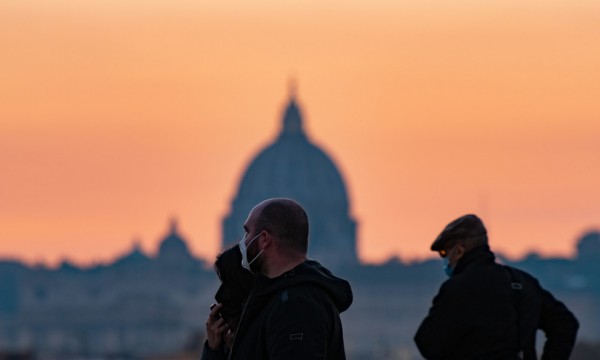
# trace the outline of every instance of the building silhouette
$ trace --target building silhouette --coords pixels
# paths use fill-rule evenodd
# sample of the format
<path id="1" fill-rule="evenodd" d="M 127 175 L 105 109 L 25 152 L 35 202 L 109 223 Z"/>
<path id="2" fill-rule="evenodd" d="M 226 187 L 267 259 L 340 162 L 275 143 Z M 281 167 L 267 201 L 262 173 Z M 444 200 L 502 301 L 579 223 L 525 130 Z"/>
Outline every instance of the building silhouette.
<path id="1" fill-rule="evenodd" d="M 259 152 L 250 163 L 244 172 L 232 202 L 229 214 L 222 221 L 222 247 L 226 248 L 240 241 L 243 234 L 243 225 L 252 207 L 265 199 L 279 197 L 291 198 L 299 202 L 307 211 L 310 224 L 309 247 L 309 256 L 323 262 L 330 268 L 352 267 L 358 264 L 356 245 L 356 222 L 350 215 L 350 205 L 347 190 L 342 175 L 333 161 L 323 150 L 313 143 L 305 131 L 303 115 L 295 95 L 292 90 L 288 103 L 283 112 L 280 131 L 275 140 Z"/>
<path id="2" fill-rule="evenodd" d="M 594 230 L 590 230 L 583 235 L 577 246 L 577 255 L 579 260 L 584 261 L 593 262 L 597 261 L 600 257 L 600 231 Z"/>

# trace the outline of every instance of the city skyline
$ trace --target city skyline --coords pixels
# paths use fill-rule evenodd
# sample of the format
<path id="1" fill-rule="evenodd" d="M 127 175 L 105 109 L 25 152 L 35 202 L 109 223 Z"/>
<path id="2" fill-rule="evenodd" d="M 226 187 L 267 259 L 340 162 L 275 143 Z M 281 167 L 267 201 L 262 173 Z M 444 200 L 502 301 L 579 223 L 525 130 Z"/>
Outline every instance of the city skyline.
<path id="1" fill-rule="evenodd" d="M 491 247 L 514 258 L 535 250 L 545 256 L 572 255 L 577 237 L 600 226 L 600 171 L 598 167 L 600 123 L 600 81 L 596 63 L 600 62 L 598 4 L 589 1 L 575 5 L 560 0 L 538 4 L 493 1 L 483 4 L 434 2 L 393 4 L 349 2 L 343 6 L 329 3 L 281 4 L 269 1 L 251 5 L 236 1 L 234 8 L 215 2 L 150 2 L 141 7 L 135 0 L 86 4 L 65 0 L 57 3 L 7 1 L 0 5 L 0 45 L 11 55 L 1 59 L 0 160 L 5 170 L 0 182 L 0 257 L 55 264 L 65 256 L 78 264 L 100 263 L 127 251 L 136 238 L 144 250 L 153 253 L 168 218 L 177 216 L 194 255 L 212 260 L 220 247 L 220 222 L 227 212 L 244 167 L 278 132 L 280 115 L 289 94 L 286 87 L 290 77 L 298 80 L 298 99 L 305 112 L 307 133 L 335 159 L 349 187 L 351 214 L 358 222 L 358 252 L 363 262 L 382 262 L 395 255 L 407 260 L 430 257 L 429 244 L 448 221 L 467 212 L 479 213 L 489 227 Z"/>
<path id="2" fill-rule="evenodd" d="M 75 267 L 81 270 L 88 270 L 100 267 L 111 267 L 127 258 L 143 256 L 150 260 L 155 260 L 160 257 L 161 247 L 167 239 L 174 235 L 181 240 L 185 247 L 185 252 L 192 256 L 193 260 L 203 262 L 207 271 L 211 272 L 215 258 L 195 254 L 188 247 L 195 241 L 185 236 L 185 229 L 181 231 L 177 217 L 173 217 L 164 223 L 163 230 L 155 238 L 151 248 L 141 246 L 139 239 L 131 239 L 124 251 L 116 253 L 110 258 L 88 262 L 73 262 L 69 257 L 59 258 L 56 263 L 38 262 L 28 262 L 18 258 L 0 257 L 0 263 L 9 264 L 15 262 L 28 268 L 33 269 L 58 270 L 64 265 L 68 268 Z M 567 256 L 545 257 L 537 251 L 528 252 L 517 258 L 510 258 L 501 252 L 495 253 L 501 262 L 507 260 L 518 263 L 531 261 L 535 262 L 546 261 L 578 261 L 582 256 L 581 244 L 584 239 L 598 236 L 600 229 L 590 229 L 573 240 L 574 253 Z M 399 257 L 391 256 L 380 262 L 372 263 L 361 261 L 357 266 L 383 266 L 391 264 L 395 264 L 399 261 L 406 266 L 417 266 L 432 260 L 439 260 L 439 256 L 432 253 L 432 256 L 406 261 Z M 598 249 L 594 248 L 591 254 L 582 254 L 588 258 L 597 256 Z"/>

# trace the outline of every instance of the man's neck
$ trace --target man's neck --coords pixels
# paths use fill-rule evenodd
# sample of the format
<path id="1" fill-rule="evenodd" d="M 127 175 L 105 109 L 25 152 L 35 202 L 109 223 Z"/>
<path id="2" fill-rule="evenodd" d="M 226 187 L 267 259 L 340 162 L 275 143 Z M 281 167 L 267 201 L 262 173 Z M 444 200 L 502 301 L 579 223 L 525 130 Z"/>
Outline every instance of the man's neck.
<path id="1" fill-rule="evenodd" d="M 275 278 L 293 269 L 297 266 L 304 262 L 307 258 L 302 257 L 283 261 L 274 264 L 265 270 L 267 271 L 263 274 L 269 278 Z"/>

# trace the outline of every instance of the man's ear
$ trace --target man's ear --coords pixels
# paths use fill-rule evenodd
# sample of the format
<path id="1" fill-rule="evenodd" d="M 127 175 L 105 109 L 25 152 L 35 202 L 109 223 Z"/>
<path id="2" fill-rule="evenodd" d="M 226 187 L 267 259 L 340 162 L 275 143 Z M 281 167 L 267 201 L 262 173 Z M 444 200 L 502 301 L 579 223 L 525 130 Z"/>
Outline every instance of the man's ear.
<path id="1" fill-rule="evenodd" d="M 466 251 L 466 249 L 464 245 L 460 243 L 459 242 L 456 246 L 457 250 L 456 251 L 456 255 L 455 255 L 457 260 L 458 260 L 463 257 Z"/>
<path id="2" fill-rule="evenodd" d="M 263 250 L 271 246 L 273 242 L 273 237 L 271 233 L 265 230 L 263 230 L 263 236 L 260 237 L 259 240 L 260 249 L 264 249 Z"/>

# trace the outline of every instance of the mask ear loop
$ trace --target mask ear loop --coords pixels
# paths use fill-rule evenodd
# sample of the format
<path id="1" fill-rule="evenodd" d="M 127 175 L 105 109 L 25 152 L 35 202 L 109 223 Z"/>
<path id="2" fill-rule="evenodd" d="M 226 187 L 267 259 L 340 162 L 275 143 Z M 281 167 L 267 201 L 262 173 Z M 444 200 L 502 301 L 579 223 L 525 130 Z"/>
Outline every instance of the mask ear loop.
<path id="1" fill-rule="evenodd" d="M 257 255 L 250 261 L 248 261 L 247 256 L 247 250 L 250 245 L 261 235 L 262 235 L 262 231 L 258 234 L 246 245 L 245 240 L 245 235 L 240 242 L 239 247 L 240 245 L 240 250 L 242 254 L 242 259 L 241 266 L 245 269 L 251 271 L 250 266 L 262 253 L 264 249 L 260 251 L 258 255 Z"/>
<path id="2" fill-rule="evenodd" d="M 250 266 L 253 262 L 259 258 L 262 253 L 263 253 L 264 249 L 262 249 L 254 258 L 254 259 L 249 262 L 248 265 Z"/>
<path id="3" fill-rule="evenodd" d="M 246 246 L 246 250 L 261 234 L 262 236 L 262 232 L 260 233 L 253 238 Z"/>
<path id="4" fill-rule="evenodd" d="M 248 263 L 248 266 L 250 266 L 254 261 L 258 259 L 261 254 L 263 253 L 264 249 L 261 249 L 258 254 Z M 254 237 L 248 245 L 247 247 L 259 237 L 262 235 L 262 230 L 258 235 Z"/>

